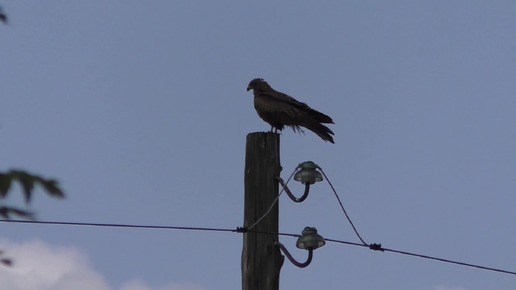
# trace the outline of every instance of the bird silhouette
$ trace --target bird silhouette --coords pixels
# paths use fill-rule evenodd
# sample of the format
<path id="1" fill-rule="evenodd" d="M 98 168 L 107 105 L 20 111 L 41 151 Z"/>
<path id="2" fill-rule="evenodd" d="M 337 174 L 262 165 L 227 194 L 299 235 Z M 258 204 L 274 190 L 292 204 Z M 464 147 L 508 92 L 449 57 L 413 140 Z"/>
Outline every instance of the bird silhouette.
<path id="1" fill-rule="evenodd" d="M 290 127 L 296 132 L 303 132 L 302 127 L 312 131 L 325 141 L 334 143 L 333 137 L 334 133 L 329 128 L 322 124 L 334 124 L 332 118 L 310 107 L 306 104 L 298 101 L 292 97 L 284 93 L 274 90 L 267 82 L 260 78 L 256 78 L 251 81 L 247 87 L 247 91 L 253 89 L 254 99 L 254 106 L 260 118 L 261 118 L 271 126 L 271 131 L 277 132 L 283 130 L 285 126 Z"/>

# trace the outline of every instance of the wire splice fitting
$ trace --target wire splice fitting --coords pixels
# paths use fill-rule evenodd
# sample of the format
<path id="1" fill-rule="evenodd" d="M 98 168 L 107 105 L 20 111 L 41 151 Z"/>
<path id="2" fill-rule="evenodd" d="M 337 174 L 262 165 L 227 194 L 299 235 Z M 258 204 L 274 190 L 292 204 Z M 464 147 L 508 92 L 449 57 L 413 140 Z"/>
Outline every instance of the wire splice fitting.
<path id="1" fill-rule="evenodd" d="M 378 251 L 382 251 L 383 253 L 384 249 L 382 247 L 382 245 L 380 244 L 372 243 L 374 244 L 370 244 L 369 247 L 371 250 Z"/>

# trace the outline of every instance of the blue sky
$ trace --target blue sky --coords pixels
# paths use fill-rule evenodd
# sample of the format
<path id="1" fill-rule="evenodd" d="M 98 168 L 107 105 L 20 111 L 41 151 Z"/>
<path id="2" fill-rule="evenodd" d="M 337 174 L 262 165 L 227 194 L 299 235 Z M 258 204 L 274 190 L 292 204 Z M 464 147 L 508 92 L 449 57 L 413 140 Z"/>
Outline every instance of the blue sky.
<path id="1" fill-rule="evenodd" d="M 243 222 L 243 172 L 246 134 L 270 129 L 254 112 L 251 93 L 244 90 L 251 79 L 261 76 L 276 88 L 333 117 L 336 144 L 325 143 L 309 131 L 303 136 L 286 129 L 281 137 L 281 160 L 286 178 L 301 161 L 312 160 L 321 166 L 333 183 L 364 239 L 390 247 L 516 271 L 516 252 L 509 249 L 516 241 L 514 229 L 516 176 L 516 53 L 516 3 L 507 1 L 298 1 L 294 3 L 217 1 L 4 1 L 0 3 L 10 18 L 10 25 L 0 25 L 0 170 L 19 168 L 59 179 L 69 197 L 59 202 L 39 193 L 30 206 L 41 220 L 235 228 Z M 19 270 L 63 261 L 61 267 L 42 272 L 39 289 L 59 289 L 49 277 L 63 277 L 68 283 L 109 290 L 234 289 L 241 287 L 240 258 L 243 240 L 241 234 L 0 224 L 2 244 L 13 253 L 34 253 L 28 258 L 19 257 Z M 281 274 L 281 288 L 436 290 L 514 289 L 513 276 L 329 243 L 315 252 L 314 262 L 304 270 L 285 262 Z M 280 231 L 298 233 L 306 226 L 316 226 L 323 237 L 357 241 L 326 184 L 318 184 L 304 204 L 293 204 L 285 196 L 280 199 Z M 0 279 L 27 290 L 27 277 L 2 268 Z M 294 248 L 295 239 L 283 238 L 282 242 L 301 260 L 307 254 Z M 21 197 L 13 192 L 8 204 L 22 205 Z M 76 269 L 76 281 L 65 275 L 69 269 Z"/>

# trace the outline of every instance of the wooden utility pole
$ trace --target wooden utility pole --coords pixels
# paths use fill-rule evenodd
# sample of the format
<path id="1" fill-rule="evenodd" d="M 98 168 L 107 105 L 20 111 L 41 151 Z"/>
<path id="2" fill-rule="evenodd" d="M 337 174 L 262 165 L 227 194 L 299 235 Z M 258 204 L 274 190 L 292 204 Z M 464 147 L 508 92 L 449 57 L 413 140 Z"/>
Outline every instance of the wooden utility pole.
<path id="1" fill-rule="evenodd" d="M 254 132 L 247 135 L 245 167 L 244 227 L 249 227 L 264 215 L 273 203 L 278 194 L 278 181 L 274 178 L 280 176 L 281 170 L 279 152 L 279 135 L 275 133 Z M 278 202 L 266 216 L 248 232 L 243 234 L 242 268 L 242 290 L 279 290 L 279 280 L 280 270 L 284 259 L 275 243 L 278 242 Z M 258 232 L 273 233 L 271 234 L 262 234 Z"/>

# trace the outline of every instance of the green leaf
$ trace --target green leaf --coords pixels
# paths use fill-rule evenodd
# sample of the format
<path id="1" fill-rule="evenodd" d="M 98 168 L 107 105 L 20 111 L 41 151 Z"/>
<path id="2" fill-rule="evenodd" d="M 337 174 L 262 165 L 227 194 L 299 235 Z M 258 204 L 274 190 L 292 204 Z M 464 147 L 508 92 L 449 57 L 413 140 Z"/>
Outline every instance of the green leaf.
<path id="1" fill-rule="evenodd" d="M 45 189 L 50 196 L 61 198 L 64 198 L 64 192 L 60 189 L 56 180 L 48 179 L 46 180 L 40 180 L 41 184 Z"/>
<path id="2" fill-rule="evenodd" d="M 10 187 L 11 186 L 12 176 L 8 174 L 0 174 L 0 198 L 5 198 Z"/>
<path id="3" fill-rule="evenodd" d="M 22 170 L 10 170 L 9 172 L 5 173 L 0 172 L 0 199 L 5 198 L 12 185 L 13 181 L 17 182 L 21 185 L 26 204 L 31 201 L 34 188 L 35 184 L 42 186 L 44 190 L 49 196 L 59 198 L 64 198 L 65 195 L 63 191 L 59 186 L 57 181 L 53 179 L 45 179 L 37 175 L 34 175 Z"/>
<path id="4" fill-rule="evenodd" d="M 4 217 L 6 219 L 10 219 L 11 214 L 12 215 L 15 215 L 22 218 L 30 219 L 34 219 L 34 214 L 28 211 L 15 208 L 11 207 L 4 206 L 0 207 L 0 216 Z"/>
<path id="5" fill-rule="evenodd" d="M 37 177 L 29 175 L 28 173 L 19 171 L 17 175 L 18 175 L 17 181 L 22 185 L 24 195 L 26 203 L 29 203 L 31 199 L 32 195 L 32 191 L 34 186 L 34 181 L 35 181 Z"/>

